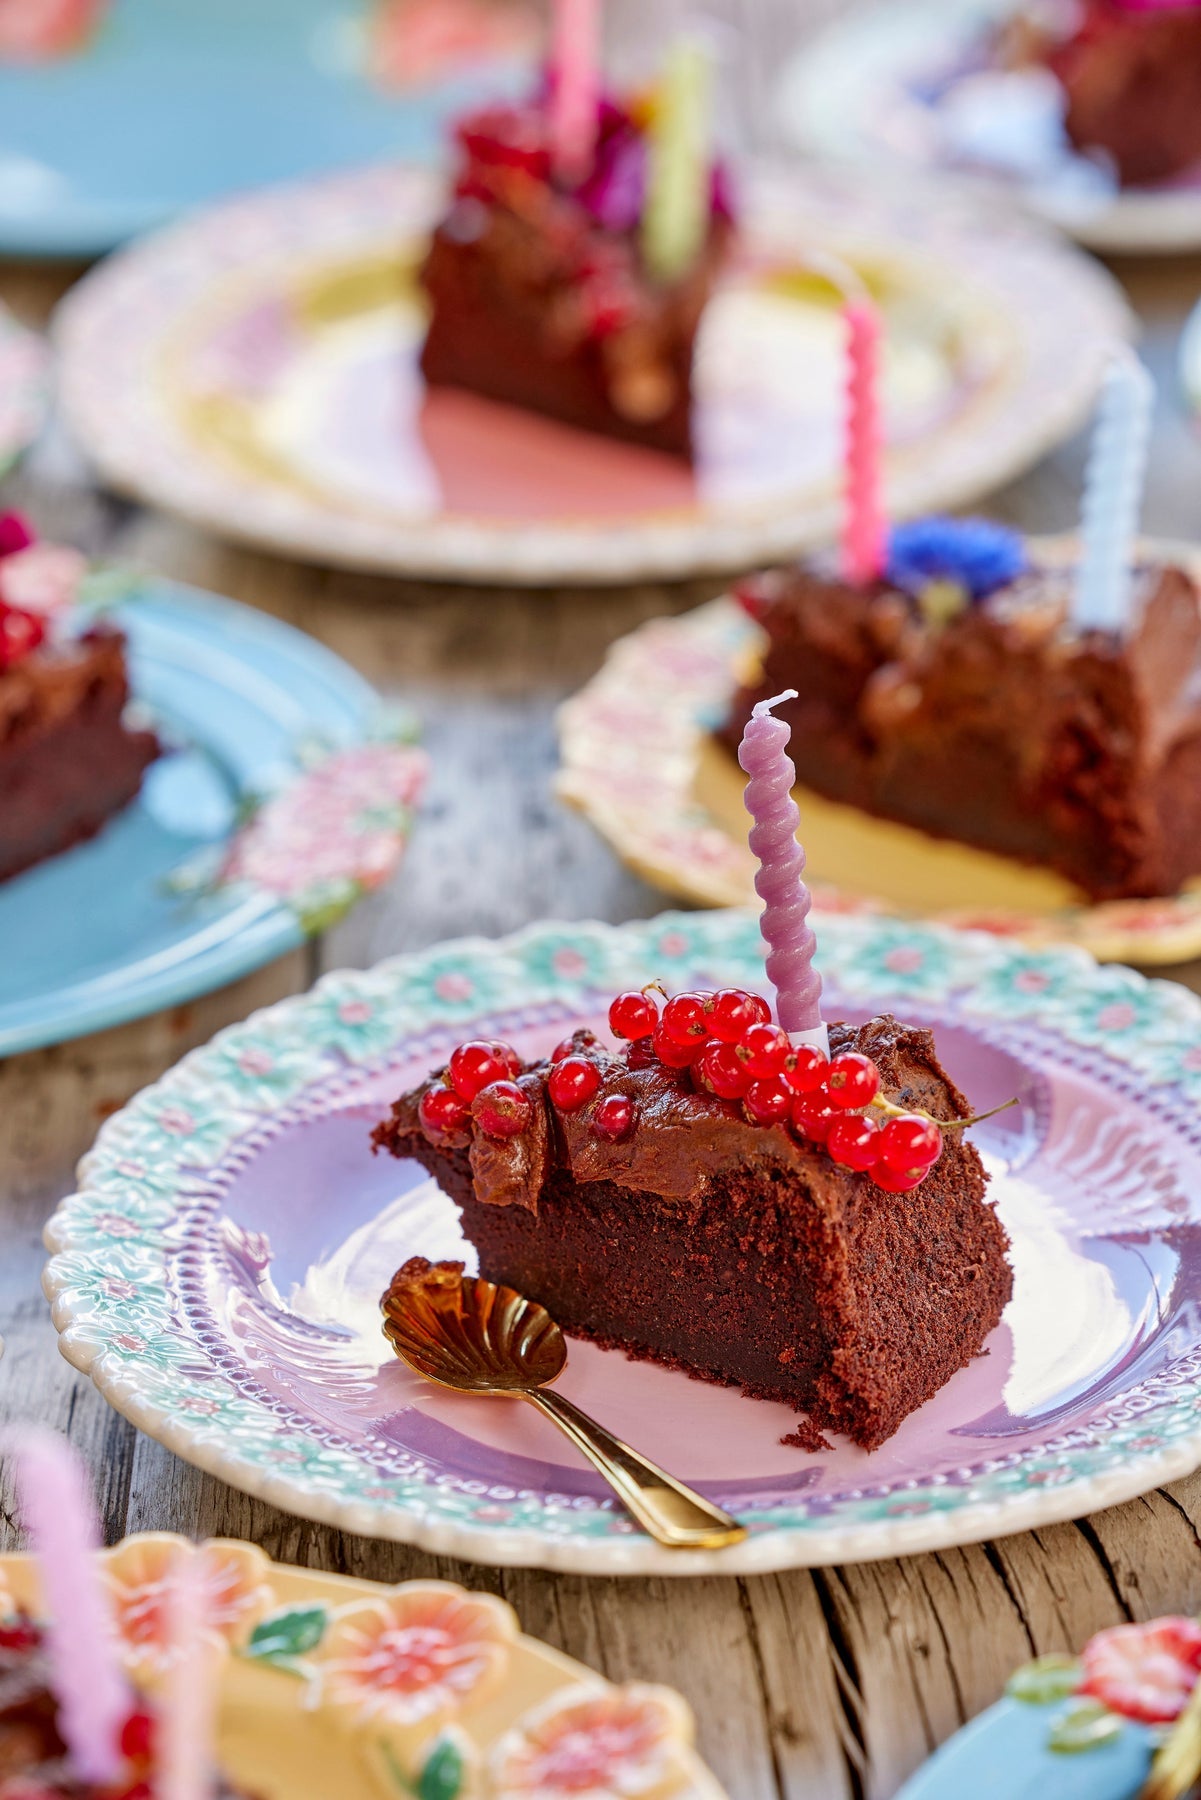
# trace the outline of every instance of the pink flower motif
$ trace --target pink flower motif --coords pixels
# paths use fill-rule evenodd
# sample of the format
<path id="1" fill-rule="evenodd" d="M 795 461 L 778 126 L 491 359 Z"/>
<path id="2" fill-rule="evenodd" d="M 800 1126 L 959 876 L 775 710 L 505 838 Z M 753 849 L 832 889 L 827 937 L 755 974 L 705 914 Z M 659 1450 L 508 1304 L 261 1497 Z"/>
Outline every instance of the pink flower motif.
<path id="1" fill-rule="evenodd" d="M 470 1594 L 448 1583 L 412 1581 L 379 1599 L 354 1605 L 337 1614 L 320 1648 L 321 1695 L 324 1703 L 349 1709 L 359 1718 L 401 1728 L 445 1722 L 498 1683 L 503 1676 L 518 1629 L 511 1609 L 491 1596 Z"/>
<path id="2" fill-rule="evenodd" d="M 95 1216 L 94 1223 L 99 1230 L 112 1237 L 125 1238 L 137 1235 L 139 1227 L 136 1222 L 127 1216 L 113 1213 L 102 1213 Z"/>
<path id="3" fill-rule="evenodd" d="M 249 1077 L 270 1075 L 275 1066 L 274 1058 L 262 1048 L 251 1046 L 242 1051 L 238 1056 L 237 1064 L 238 1070 Z"/>
<path id="4" fill-rule="evenodd" d="M 128 1332 L 118 1334 L 112 1339 L 113 1344 L 118 1348 L 132 1354 L 142 1354 L 147 1348 L 147 1342 L 143 1337 L 135 1333 Z"/>
<path id="5" fill-rule="evenodd" d="M 102 1291 L 109 1297 L 119 1299 L 129 1299 L 134 1297 L 138 1291 L 134 1283 L 124 1278 L 108 1277 L 102 1281 Z"/>
<path id="6" fill-rule="evenodd" d="M 1096 1020 L 1098 1028 L 1105 1031 L 1123 1031 L 1135 1022 L 1137 1015 L 1134 1007 L 1129 1002 L 1114 1002 L 1102 1009 Z"/>
<path id="7" fill-rule="evenodd" d="M 196 1119 L 186 1108 L 169 1106 L 163 1108 L 158 1117 L 158 1123 L 162 1129 L 172 1135 L 187 1136 L 196 1130 Z"/>
<path id="8" fill-rule="evenodd" d="M 353 1026 L 368 1023 L 373 1015 L 373 1009 L 368 1002 L 361 1000 L 349 1000 L 339 1004 L 337 1008 L 337 1016 L 342 1023 Z"/>
<path id="9" fill-rule="evenodd" d="M 211 1417 L 217 1415 L 221 1409 L 219 1403 L 205 1396 L 187 1395 L 180 1398 L 177 1403 L 179 1410 L 196 1417 Z"/>
<path id="10" fill-rule="evenodd" d="M 117 1161 L 115 1165 L 118 1172 L 131 1178 L 136 1179 L 140 1178 L 146 1174 L 146 1166 L 143 1162 L 133 1159 L 125 1158 Z"/>
<path id="11" fill-rule="evenodd" d="M 578 978 L 587 971 L 587 962 L 581 953 L 565 945 L 554 952 L 551 959 L 553 971 L 561 977 L 568 979 Z"/>
<path id="12" fill-rule="evenodd" d="M 673 958 L 684 956 L 688 950 L 688 941 L 682 934 L 669 932 L 661 937 L 658 944 L 659 953 L 666 957 Z"/>
<path id="13" fill-rule="evenodd" d="M 894 974 L 911 974 L 920 969 L 923 963 L 923 953 L 915 947 L 905 947 L 901 946 L 888 951 L 883 960 L 884 967 Z"/>
<path id="14" fill-rule="evenodd" d="M 1083 1676 L 1079 1689 L 1122 1716 L 1150 1723 L 1167 1723 L 1179 1716 L 1201 1673 L 1201 1624 L 1192 1618 L 1168 1616 L 1148 1623 L 1123 1625 L 1097 1634 L 1087 1645 L 1082 1656 Z"/>
<path id="15" fill-rule="evenodd" d="M 0 0 L 0 57 L 18 61 L 35 61 L 68 54 L 79 48 L 97 24 L 107 0 Z"/>
<path id="16" fill-rule="evenodd" d="M 368 55 L 370 75 L 382 86 L 401 89 L 446 78 L 474 62 L 535 52 L 538 41 L 538 19 L 522 4 L 497 4 L 495 0 L 382 0 L 372 26 Z"/>
<path id="17" fill-rule="evenodd" d="M 88 568 L 87 557 L 72 547 L 41 543 L 36 543 L 3 559 L 0 569 L 0 597 L 10 606 L 48 618 L 69 608 L 76 602 L 81 584 Z"/>
<path id="18" fill-rule="evenodd" d="M 464 1002 L 470 999 L 474 991 L 473 984 L 464 974 L 451 972 L 440 975 L 436 978 L 433 985 L 434 993 L 438 998 L 448 1002 Z"/>
<path id="19" fill-rule="evenodd" d="M 167 1604 L 171 1572 L 179 1557 L 192 1551 L 184 1539 L 158 1533 L 130 1538 L 102 1554 L 105 1577 L 112 1600 L 115 1623 L 127 1666 L 135 1679 L 152 1679 L 169 1666 L 169 1630 Z M 195 1553 L 203 1557 L 209 1635 L 214 1645 L 224 1650 L 240 1647 L 274 1604 L 269 1563 L 261 1551 L 245 1543 L 212 1540 Z"/>
<path id="20" fill-rule="evenodd" d="M 247 880 L 285 899 L 301 896 L 306 889 L 331 884 L 354 884 L 367 890 L 381 886 L 399 863 L 404 839 L 398 827 L 380 824 L 377 816 L 414 803 L 424 784 L 428 764 L 422 752 L 396 745 L 367 745 L 336 753 L 266 803 L 232 843 L 221 873 L 221 881 Z"/>
<path id="21" fill-rule="evenodd" d="M 1023 969 L 1015 976 L 1014 985 L 1017 990 L 1024 993 L 1036 994 L 1044 992 L 1050 984 L 1050 978 L 1045 971 L 1034 969 Z"/>
<path id="22" fill-rule="evenodd" d="M 636 1683 L 617 1688 L 602 1686 L 569 1689 L 527 1714 L 501 1739 L 491 1760 L 492 1792 L 496 1800 L 620 1800 L 663 1793 L 690 1739 L 691 1723 L 685 1704 L 672 1691 Z"/>
<path id="23" fill-rule="evenodd" d="M 1190 1070 L 1201 1069 L 1201 1046 L 1195 1046 L 1184 1052 L 1182 1059 L 1182 1066 Z"/>

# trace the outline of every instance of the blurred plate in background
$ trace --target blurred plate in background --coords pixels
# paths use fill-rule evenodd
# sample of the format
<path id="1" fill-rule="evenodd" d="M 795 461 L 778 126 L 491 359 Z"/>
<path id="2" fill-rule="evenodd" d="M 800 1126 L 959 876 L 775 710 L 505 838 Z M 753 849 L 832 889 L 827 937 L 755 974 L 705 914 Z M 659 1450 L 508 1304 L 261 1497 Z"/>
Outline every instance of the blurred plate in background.
<path id="1" fill-rule="evenodd" d="M 426 395 L 417 367 L 424 320 L 415 270 L 441 202 L 441 183 L 420 169 L 384 166 L 231 201 L 117 255 L 73 289 L 57 315 L 64 410 L 82 445 L 114 487 L 229 536 L 314 561 L 477 581 L 601 583 L 739 567 L 795 553 L 832 536 L 838 522 L 844 375 L 842 332 L 832 295 L 803 269 L 808 252 L 835 252 L 857 265 L 878 295 L 887 329 L 884 387 L 890 505 L 897 515 L 964 503 L 1010 478 L 1069 434 L 1089 412 L 1107 348 L 1131 323 L 1116 284 L 1083 256 L 1017 223 L 977 219 L 978 208 L 885 207 L 861 191 L 782 174 L 742 183 L 742 258 L 707 313 L 697 357 L 697 468 L 449 389 Z"/>
<path id="2" fill-rule="evenodd" d="M 132 690 L 162 738 L 165 753 L 147 772 L 141 794 L 94 838 L 0 885 L 0 1056 L 83 1035 L 196 997 L 248 973 L 301 944 L 391 875 L 405 845 L 426 769 L 423 752 L 395 739 L 375 691 L 338 657 L 291 627 L 243 605 L 150 578 L 111 613 L 128 636 Z"/>
<path id="3" fill-rule="evenodd" d="M 513 81 L 537 47 L 524 0 L 113 0 L 107 8 L 79 0 L 52 0 L 31 9 L 48 28 L 18 43 L 19 12 L 11 25 L 0 15 L 0 254 L 92 257 L 184 210 L 226 192 L 394 155 L 417 157 L 435 152 L 447 119 L 473 96 Z"/>
<path id="4" fill-rule="evenodd" d="M 977 94 L 970 109 L 950 109 L 942 98 L 993 23 L 1015 9 L 1013 0 L 889 0 L 851 10 L 800 52 L 783 77 L 777 100 L 780 127 L 792 143 L 821 157 L 867 165 L 882 179 L 895 178 L 898 170 L 925 171 L 1009 196 L 1092 248 L 1112 252 L 1176 252 L 1201 247 L 1201 177 L 1155 187 L 1119 190 L 1086 159 L 1073 153 L 1031 96 L 1012 95 L 989 119 L 985 97 Z"/>
<path id="5" fill-rule="evenodd" d="M 49 379 L 49 352 L 43 339 L 20 324 L 6 307 L 0 306 L 0 477 L 4 474 L 32 443 L 41 428 L 47 408 Z"/>

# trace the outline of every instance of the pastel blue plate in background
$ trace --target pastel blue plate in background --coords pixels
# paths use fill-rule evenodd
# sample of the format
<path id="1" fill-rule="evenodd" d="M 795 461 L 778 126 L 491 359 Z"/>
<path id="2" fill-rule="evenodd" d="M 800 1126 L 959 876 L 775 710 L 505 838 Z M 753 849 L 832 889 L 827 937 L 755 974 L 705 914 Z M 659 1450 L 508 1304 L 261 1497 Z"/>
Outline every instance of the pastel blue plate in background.
<path id="1" fill-rule="evenodd" d="M 92 256 L 171 218 L 183 210 L 229 191 L 395 156 L 418 161 L 436 154 L 447 119 L 470 100 L 525 80 L 516 57 L 462 67 L 454 78 L 437 87 L 385 93 L 357 63 L 370 0 L 115 0 L 89 44 L 54 61 L 0 64 L 0 254 Z"/>
<path id="2" fill-rule="evenodd" d="M 896 1800 L 1050 1800 L 1133 1800 L 1149 1771 L 1153 1746 L 1148 1728 L 1127 1719 L 1112 1740 L 1072 1751 L 1054 1751 L 1047 1743 L 1054 1720 L 1064 1709 L 1060 1701 L 1040 1705 L 1004 1698 L 950 1738 L 903 1788 Z"/>
<path id="3" fill-rule="evenodd" d="M 295 947 L 391 874 L 404 846 L 426 768 L 421 751 L 387 738 L 375 690 L 332 653 L 286 624 L 230 601 L 153 579 L 111 612 L 128 634 L 132 686 L 168 749 L 147 775 L 141 795 L 95 838 L 0 885 L 0 1056 L 78 1036 L 185 1001 L 235 979 Z M 320 813 L 320 843 L 306 840 L 303 815 Z M 244 847 L 238 869 L 229 862 L 236 845 Z"/>

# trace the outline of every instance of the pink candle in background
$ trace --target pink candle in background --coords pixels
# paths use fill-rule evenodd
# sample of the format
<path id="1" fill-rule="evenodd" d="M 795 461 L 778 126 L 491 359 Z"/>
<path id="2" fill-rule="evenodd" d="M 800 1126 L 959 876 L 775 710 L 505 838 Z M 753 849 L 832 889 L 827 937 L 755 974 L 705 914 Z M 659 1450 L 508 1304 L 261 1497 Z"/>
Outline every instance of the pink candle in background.
<path id="1" fill-rule="evenodd" d="M 777 993 L 777 1016 L 780 1026 L 795 1039 L 825 1045 L 826 1035 L 820 1008 L 822 982 L 813 960 L 817 941 L 807 921 L 812 898 L 802 876 L 806 859 L 796 836 L 800 816 L 791 794 L 796 772 L 787 751 L 791 733 L 787 723 L 772 716 L 773 707 L 796 696 L 794 689 L 755 705 L 739 746 L 739 761 L 748 778 L 743 799 L 754 821 L 749 836 L 750 848 L 760 864 L 754 884 L 764 906 L 759 925 L 768 947 L 765 970 Z"/>
<path id="2" fill-rule="evenodd" d="M 880 436 L 878 396 L 878 355 L 880 327 L 878 312 L 868 299 L 852 298 L 845 305 L 843 315 L 847 331 L 847 401 L 844 474 L 845 496 L 843 543 L 843 571 L 846 579 L 858 587 L 869 583 L 881 574 L 886 562 L 886 530 L 881 501 Z"/>
<path id="3" fill-rule="evenodd" d="M 59 1731 L 69 1751 L 75 1774 L 86 1783 L 102 1785 L 115 1781 L 121 1770 L 120 1736 L 132 1699 L 120 1669 L 110 1607 L 95 1555 L 100 1545 L 94 1506 L 84 1467 L 64 1439 L 38 1426 L 15 1427 L 3 1440 L 14 1458 L 16 1486 L 21 1514 L 39 1564 L 45 1606 L 52 1687 L 59 1705 Z"/>
<path id="4" fill-rule="evenodd" d="M 214 1790 L 213 1770 L 216 1658 L 208 1632 L 208 1599 L 203 1551 L 188 1545 L 176 1558 L 169 1571 L 166 1613 L 168 1666 L 158 1732 L 160 1770 L 156 1787 L 157 1800 L 210 1800 Z"/>
<path id="5" fill-rule="evenodd" d="M 552 55 L 553 81 L 552 106 L 552 142 L 555 171 L 566 183 L 573 184 L 585 179 L 593 165 L 598 126 L 599 104 L 598 78 L 600 25 L 600 0 L 555 0 Z"/>

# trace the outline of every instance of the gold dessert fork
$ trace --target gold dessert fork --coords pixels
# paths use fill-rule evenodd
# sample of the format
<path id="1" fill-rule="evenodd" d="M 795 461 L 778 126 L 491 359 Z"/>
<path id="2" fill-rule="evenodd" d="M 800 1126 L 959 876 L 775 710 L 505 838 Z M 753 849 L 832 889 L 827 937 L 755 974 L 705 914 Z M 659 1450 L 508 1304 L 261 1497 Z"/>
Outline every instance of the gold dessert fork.
<path id="1" fill-rule="evenodd" d="M 1137 1795 L 1137 1800 L 1186 1800 L 1201 1779 L 1201 1682 L 1198 1682 L 1167 1738 L 1156 1753 L 1149 1776 Z"/>
<path id="2" fill-rule="evenodd" d="M 667 1548 L 719 1548 L 742 1541 L 748 1533 L 741 1524 L 597 1424 L 561 1394 L 547 1390 L 566 1366 L 567 1352 L 562 1331 L 544 1308 L 510 1289 L 439 1266 L 414 1281 L 397 1275 L 383 1299 L 384 1331 L 398 1356 L 421 1376 L 458 1392 L 526 1400 L 556 1425 L 605 1478 L 640 1525 Z"/>

